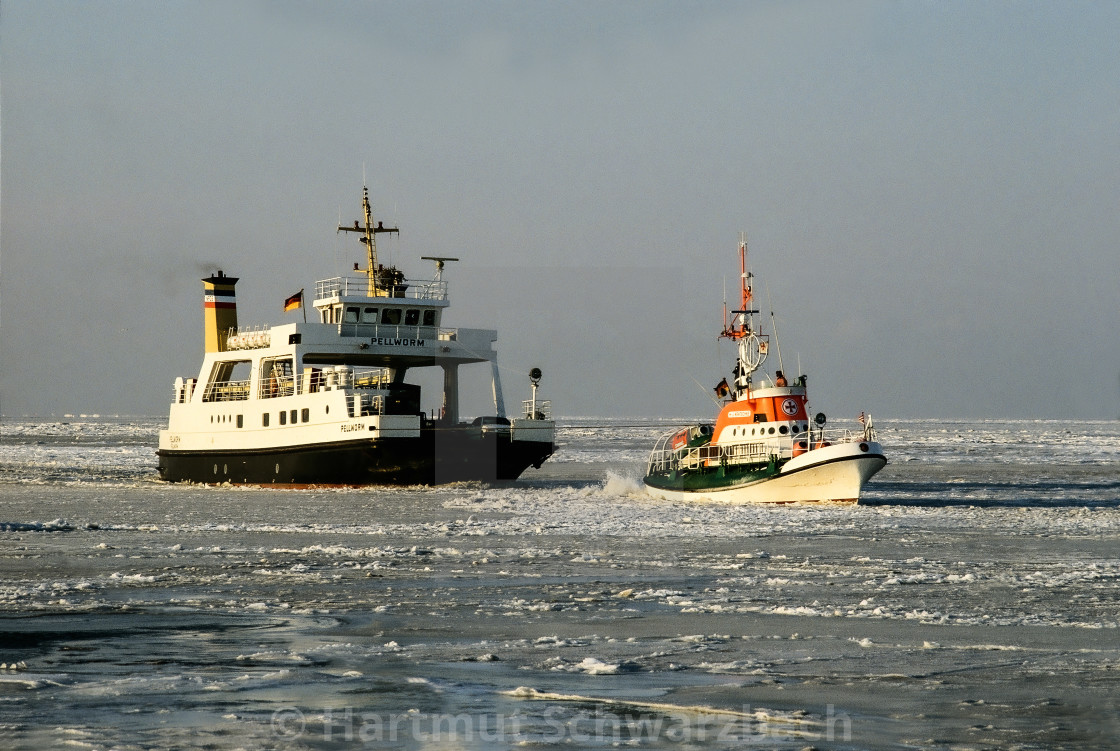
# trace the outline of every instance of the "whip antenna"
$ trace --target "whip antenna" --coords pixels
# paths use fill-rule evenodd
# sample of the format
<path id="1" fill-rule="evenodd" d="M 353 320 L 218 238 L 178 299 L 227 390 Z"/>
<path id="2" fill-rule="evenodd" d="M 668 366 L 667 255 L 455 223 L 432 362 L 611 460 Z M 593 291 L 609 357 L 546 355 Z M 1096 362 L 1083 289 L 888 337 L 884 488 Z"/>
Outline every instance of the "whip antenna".
<path id="1" fill-rule="evenodd" d="M 774 337 L 779 363 L 779 369 L 784 372 L 784 367 L 780 347 L 780 342 L 776 325 L 776 319 L 772 303 L 769 285 L 767 285 L 767 292 L 768 304 L 770 308 L 770 313 L 772 321 L 772 329 L 774 333 Z"/>

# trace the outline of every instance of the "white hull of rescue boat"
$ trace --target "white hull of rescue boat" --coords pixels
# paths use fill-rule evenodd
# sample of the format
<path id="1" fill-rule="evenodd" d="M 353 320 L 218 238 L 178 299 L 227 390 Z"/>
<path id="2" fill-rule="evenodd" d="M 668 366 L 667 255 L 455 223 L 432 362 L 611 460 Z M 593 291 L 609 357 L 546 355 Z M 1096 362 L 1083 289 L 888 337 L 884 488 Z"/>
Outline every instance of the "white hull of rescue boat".
<path id="1" fill-rule="evenodd" d="M 880 443 L 872 441 L 861 441 L 818 448 L 791 459 L 782 468 L 778 475 L 737 486 L 690 491 L 669 490 L 647 486 L 646 491 L 654 497 L 673 501 L 710 502 L 745 505 L 750 504 L 785 504 L 806 503 L 857 504 L 863 487 L 887 462 Z"/>

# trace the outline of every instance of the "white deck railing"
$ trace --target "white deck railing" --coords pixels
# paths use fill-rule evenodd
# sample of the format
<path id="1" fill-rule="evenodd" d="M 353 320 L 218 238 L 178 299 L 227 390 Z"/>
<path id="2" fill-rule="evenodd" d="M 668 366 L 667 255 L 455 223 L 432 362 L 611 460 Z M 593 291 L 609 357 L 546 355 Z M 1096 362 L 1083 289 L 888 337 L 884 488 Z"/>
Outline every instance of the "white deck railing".
<path id="1" fill-rule="evenodd" d="M 447 282 L 440 280 L 408 280 L 399 286 L 387 287 L 378 287 L 379 291 L 383 291 L 385 297 L 424 300 L 447 300 Z M 369 277 L 360 277 L 337 277 L 316 282 L 315 301 L 331 298 L 352 296 L 368 297 L 369 289 Z"/>
<path id="2" fill-rule="evenodd" d="M 523 408 L 523 417 L 526 419 L 547 420 L 551 420 L 551 402 L 548 400 L 525 400 L 522 402 Z"/>
<path id="3" fill-rule="evenodd" d="M 394 340 L 417 340 L 434 341 L 438 339 L 454 339 L 455 329 L 442 329 L 433 326 L 393 325 L 369 323 L 340 323 L 336 324 L 340 336 L 364 337 L 374 339 L 383 339 L 390 342 Z"/>
<path id="4" fill-rule="evenodd" d="M 669 443 L 681 430 L 677 429 L 663 434 L 657 441 L 649 457 L 647 474 L 664 474 L 672 471 L 693 470 L 722 465 L 730 466 L 764 464 L 774 457 L 779 460 L 793 457 L 795 446 L 803 452 L 830 445 L 851 442 L 862 439 L 862 434 L 856 434 L 849 430 L 833 429 L 817 429 L 792 435 L 768 437 L 762 440 L 738 442 L 727 444 L 707 444 L 693 447 L 683 446 L 674 450 Z"/>

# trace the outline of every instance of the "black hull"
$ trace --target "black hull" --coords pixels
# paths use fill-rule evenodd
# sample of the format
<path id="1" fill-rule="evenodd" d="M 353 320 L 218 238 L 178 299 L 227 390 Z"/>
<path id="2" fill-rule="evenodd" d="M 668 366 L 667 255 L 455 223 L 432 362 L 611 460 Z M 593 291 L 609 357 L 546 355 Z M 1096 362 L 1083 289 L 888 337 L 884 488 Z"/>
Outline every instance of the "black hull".
<path id="1" fill-rule="evenodd" d="M 160 479 L 172 482 L 297 485 L 356 485 L 379 484 L 397 485 L 438 484 L 461 481 L 479 481 L 488 482 L 517 479 L 528 466 L 538 467 L 554 452 L 551 442 L 512 441 L 508 434 L 455 428 L 423 431 L 418 438 L 362 439 L 337 443 L 228 451 L 158 451 Z"/>

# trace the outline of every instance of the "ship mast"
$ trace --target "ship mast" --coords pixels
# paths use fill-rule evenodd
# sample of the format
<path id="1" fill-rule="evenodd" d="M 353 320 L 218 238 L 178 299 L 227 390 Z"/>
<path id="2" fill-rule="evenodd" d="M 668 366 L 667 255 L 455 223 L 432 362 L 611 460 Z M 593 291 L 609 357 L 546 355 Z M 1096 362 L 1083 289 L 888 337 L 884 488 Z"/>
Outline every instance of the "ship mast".
<path id="1" fill-rule="evenodd" d="M 751 375 L 762 363 L 766 358 L 768 347 L 768 340 L 759 337 L 753 326 L 753 316 L 759 312 L 751 307 L 753 301 L 752 286 L 753 274 L 747 269 L 747 244 L 745 233 L 741 233 L 738 250 L 740 263 L 740 308 L 732 311 L 729 318 L 725 303 L 725 326 L 719 337 L 736 341 L 738 346 L 738 359 L 734 373 L 736 389 L 741 393 L 749 389 L 751 381 Z"/>
<path id="2" fill-rule="evenodd" d="M 373 225 L 372 210 L 368 195 L 368 187 L 363 186 L 363 197 L 364 227 L 356 219 L 352 227 L 339 225 L 337 231 L 358 232 L 363 234 L 360 240 L 367 247 L 367 266 L 364 270 L 368 277 L 367 296 L 372 297 L 391 293 L 387 290 L 382 293 L 379 278 L 380 269 L 377 261 L 376 234 L 385 233 L 400 233 L 398 228 L 385 228 L 382 222 L 378 222 L 376 226 Z"/>

